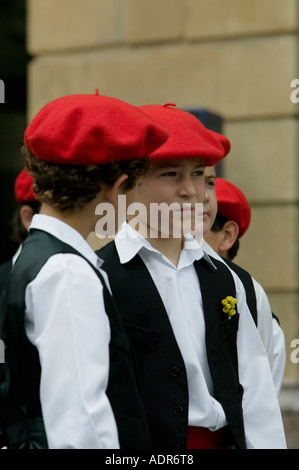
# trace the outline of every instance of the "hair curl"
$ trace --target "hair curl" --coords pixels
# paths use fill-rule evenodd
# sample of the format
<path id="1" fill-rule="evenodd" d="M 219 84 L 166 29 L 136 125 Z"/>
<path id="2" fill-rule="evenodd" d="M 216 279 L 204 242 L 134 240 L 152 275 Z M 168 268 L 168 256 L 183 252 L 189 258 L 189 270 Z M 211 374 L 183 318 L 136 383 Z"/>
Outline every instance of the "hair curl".
<path id="1" fill-rule="evenodd" d="M 96 197 L 96 194 L 100 191 L 103 183 L 111 187 L 122 174 L 128 175 L 128 177 L 121 186 L 124 191 L 128 191 L 134 188 L 139 177 L 143 176 L 146 172 L 149 166 L 149 157 L 118 162 L 102 165 L 91 165 L 87 166 L 54 164 L 35 157 L 27 147 L 23 145 L 22 152 L 26 158 L 26 166 L 34 180 L 33 190 L 38 196 L 39 203 L 47 203 L 60 210 L 65 211 L 83 208 L 89 202 Z"/>

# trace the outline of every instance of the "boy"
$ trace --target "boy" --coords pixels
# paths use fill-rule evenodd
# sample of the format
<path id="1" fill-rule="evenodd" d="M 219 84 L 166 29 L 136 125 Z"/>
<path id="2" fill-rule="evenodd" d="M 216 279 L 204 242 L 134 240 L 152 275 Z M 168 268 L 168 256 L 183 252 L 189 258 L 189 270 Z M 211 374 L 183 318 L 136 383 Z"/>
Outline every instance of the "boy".
<path id="1" fill-rule="evenodd" d="M 227 261 L 233 269 L 237 269 L 237 273 L 243 277 L 247 274 L 232 262 L 238 253 L 240 244 L 239 240 L 246 232 L 250 224 L 251 212 L 249 204 L 245 196 L 240 189 L 230 182 L 222 178 L 216 178 L 215 167 L 210 167 L 205 169 L 207 191 L 205 202 L 205 209 L 207 214 L 204 232 L 205 241 L 203 247 L 206 252 L 215 257 L 215 252 Z M 279 394 L 281 387 L 284 373 L 286 357 L 284 333 L 279 324 L 277 317 L 273 315 L 265 292 L 261 285 L 253 278 L 246 276 L 244 280 L 247 286 L 246 293 L 248 301 L 269 358 L 274 381 L 277 393 Z M 210 247 L 215 251 L 211 251 Z"/>
<path id="2" fill-rule="evenodd" d="M 168 128 L 169 140 L 150 155 L 151 165 L 138 189 L 138 201 L 148 209 L 136 217 L 145 236 L 141 236 L 129 225 L 125 225 L 113 241 L 98 252 L 104 260 L 103 267 L 108 274 L 114 296 L 117 301 L 139 365 L 142 393 L 154 448 L 182 449 L 187 448 L 231 448 L 286 447 L 280 412 L 267 357 L 245 302 L 244 290 L 224 264 L 215 260 L 211 261 L 195 241 L 189 249 L 184 245 L 184 233 L 179 237 L 172 236 L 174 227 L 169 223 L 169 237 L 165 237 L 159 224 L 150 227 L 151 218 L 146 217 L 150 212 L 152 203 L 179 204 L 181 216 L 196 211 L 196 203 L 205 199 L 204 165 L 213 165 L 226 156 L 230 149 L 230 143 L 226 138 L 208 130 L 192 115 L 169 105 L 141 106 L 149 116 Z M 228 307 L 222 303 L 234 304 L 237 297 L 237 307 L 229 320 L 227 316 Z M 148 236 L 152 227 L 156 237 Z"/>
<path id="3" fill-rule="evenodd" d="M 24 168 L 18 175 L 15 181 L 14 190 L 15 199 L 18 205 L 16 212 L 13 219 L 13 230 L 12 237 L 19 245 L 19 247 L 12 259 L 10 259 L 0 265 L 0 295 L 7 279 L 8 274 L 20 251 L 22 242 L 26 239 L 31 221 L 34 214 L 38 212 L 39 208 L 39 203 L 36 199 L 36 196 L 33 191 L 33 179 Z"/>
<path id="4" fill-rule="evenodd" d="M 74 95 L 57 99 L 44 106 L 27 127 L 25 134 L 26 165 L 34 179 L 34 190 L 41 204 L 40 214 L 35 215 L 21 253 L 12 270 L 1 300 L 1 331 L 7 350 L 1 384 L 1 425 L 4 430 L 2 443 L 9 447 L 50 448 L 140 448 L 149 446 L 148 433 L 127 338 L 108 289 L 100 261 L 85 240 L 96 224 L 95 208 L 98 204 L 110 202 L 116 207 L 118 194 L 132 190 L 147 167 L 147 155 L 167 139 L 167 132 L 137 108 L 115 98 L 96 95 Z M 9 366 L 10 379 L 7 378 L 5 366 Z"/>

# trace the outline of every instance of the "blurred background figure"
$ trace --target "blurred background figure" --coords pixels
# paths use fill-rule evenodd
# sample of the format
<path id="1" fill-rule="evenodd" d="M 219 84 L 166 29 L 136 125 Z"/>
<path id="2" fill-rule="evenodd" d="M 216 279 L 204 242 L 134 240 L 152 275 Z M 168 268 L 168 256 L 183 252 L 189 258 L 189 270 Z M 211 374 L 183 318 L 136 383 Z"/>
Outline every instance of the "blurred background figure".
<path id="1" fill-rule="evenodd" d="M 18 175 L 15 181 L 14 190 L 15 199 L 18 205 L 17 209 L 12 220 L 12 229 L 11 238 L 20 245 L 19 246 L 17 251 L 12 258 L 6 261 L 0 265 L 0 294 L 1 294 L 11 267 L 20 252 L 22 244 L 28 235 L 28 231 L 33 215 L 39 211 L 39 207 L 40 205 L 33 190 L 33 180 L 25 168 Z"/>

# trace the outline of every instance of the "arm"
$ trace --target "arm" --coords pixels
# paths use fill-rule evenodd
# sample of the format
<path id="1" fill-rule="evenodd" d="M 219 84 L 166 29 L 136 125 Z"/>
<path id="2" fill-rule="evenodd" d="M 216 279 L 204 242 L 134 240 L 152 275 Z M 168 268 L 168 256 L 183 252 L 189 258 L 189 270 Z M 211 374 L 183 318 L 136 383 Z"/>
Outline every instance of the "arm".
<path id="1" fill-rule="evenodd" d="M 284 333 L 278 322 L 276 318 L 272 318 L 273 325 L 274 347 L 274 361 L 272 373 L 276 389 L 278 395 L 280 392 L 284 375 L 286 360 L 286 353 L 285 338 Z"/>
<path id="2" fill-rule="evenodd" d="M 258 314 L 258 328 L 264 345 L 269 357 L 273 377 L 277 393 L 279 394 L 285 369 L 286 355 L 284 334 L 277 320 L 273 317 L 272 312 L 266 293 L 260 284 L 254 279 L 253 281 L 256 294 Z M 272 347 L 273 351 L 271 361 L 267 347 L 272 341 Z"/>
<path id="3" fill-rule="evenodd" d="M 257 325 L 259 333 L 269 359 L 271 370 L 273 370 L 274 366 L 274 349 L 273 326 L 273 322 L 271 308 L 266 294 L 264 290 L 260 284 L 253 278 L 252 278 L 256 295 L 257 305 Z"/>
<path id="4" fill-rule="evenodd" d="M 27 333 L 29 338 L 38 348 L 42 370 L 40 392 L 43 415 L 50 448 L 119 448 L 117 429 L 111 407 L 106 393 L 109 371 L 109 350 L 110 330 L 108 318 L 105 311 L 102 292 L 102 284 L 90 266 L 82 259 L 74 255 L 54 255 L 44 266 L 35 280 L 27 287 L 26 298 Z"/>
<path id="5" fill-rule="evenodd" d="M 238 305 L 240 316 L 239 330 L 237 340 L 240 382 L 244 388 L 243 403 L 243 411 L 246 440 L 249 449 L 277 449 L 286 448 L 285 438 L 280 409 L 267 354 L 266 353 L 259 334 L 248 309 L 244 298 L 239 294 Z"/>

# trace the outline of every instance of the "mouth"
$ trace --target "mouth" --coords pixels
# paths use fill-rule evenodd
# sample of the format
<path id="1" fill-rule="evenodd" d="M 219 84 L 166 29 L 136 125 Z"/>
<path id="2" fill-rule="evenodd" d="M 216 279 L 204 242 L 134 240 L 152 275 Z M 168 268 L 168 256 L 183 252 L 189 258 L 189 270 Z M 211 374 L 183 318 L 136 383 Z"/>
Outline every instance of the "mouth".
<path id="1" fill-rule="evenodd" d="M 208 216 L 208 212 L 206 211 L 200 211 L 202 212 L 198 212 L 197 215 L 198 217 L 207 218 Z"/>
<path id="2" fill-rule="evenodd" d="M 192 207 L 188 207 L 190 208 L 181 208 L 179 212 L 182 214 L 190 214 L 194 213 L 194 208 Z"/>
<path id="3" fill-rule="evenodd" d="M 176 212 L 178 214 L 193 214 L 195 210 L 194 205 L 188 203 L 184 203 L 183 205 L 178 208 L 173 212 Z"/>

